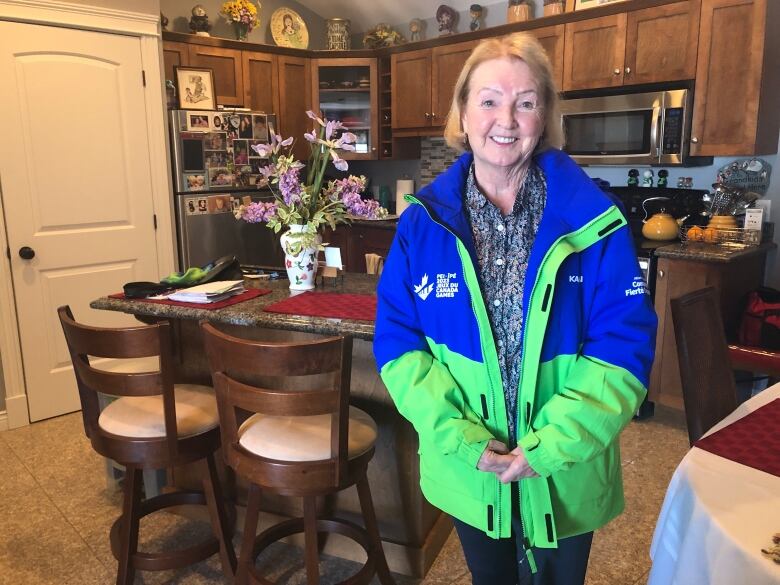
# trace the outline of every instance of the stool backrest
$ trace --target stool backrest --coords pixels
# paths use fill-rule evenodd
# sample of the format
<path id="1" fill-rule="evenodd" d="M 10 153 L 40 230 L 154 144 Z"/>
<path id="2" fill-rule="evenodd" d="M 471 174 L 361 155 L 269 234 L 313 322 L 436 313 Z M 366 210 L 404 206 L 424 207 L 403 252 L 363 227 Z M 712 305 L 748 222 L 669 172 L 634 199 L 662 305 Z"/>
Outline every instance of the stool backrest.
<path id="1" fill-rule="evenodd" d="M 341 336 L 306 342 L 270 342 L 241 339 L 219 331 L 213 325 L 203 322 L 202 328 L 217 398 L 224 453 L 227 463 L 237 471 L 249 476 L 261 486 L 281 489 L 294 483 L 308 482 L 312 486 L 337 486 L 347 473 L 348 451 L 349 399 L 351 374 L 352 336 Z M 331 415 L 330 458 L 322 461 L 285 462 L 263 459 L 244 450 L 239 444 L 239 428 L 244 419 L 255 413 L 276 416 Z M 260 469 L 259 474 L 253 474 L 251 469 Z"/>
<path id="2" fill-rule="evenodd" d="M 691 445 L 718 422 L 733 411 L 737 406 L 736 389 L 718 300 L 714 288 L 708 287 L 670 300 L 673 320 L 689 440 Z"/>
<path id="3" fill-rule="evenodd" d="M 81 403 L 85 432 L 98 452 L 106 456 L 106 449 L 121 449 L 120 442 L 126 444 L 131 441 L 125 437 L 119 440 L 101 430 L 98 423 L 100 412 L 98 393 L 120 397 L 125 396 L 145 396 L 162 395 L 166 433 L 165 439 L 142 439 L 144 443 L 165 443 L 171 456 L 175 456 L 177 452 L 177 432 L 170 332 L 168 322 L 127 328 L 106 328 L 90 326 L 76 322 L 69 306 L 62 306 L 57 310 L 73 364 Z M 150 357 L 158 356 L 160 360 L 160 369 L 156 371 L 136 373 L 122 373 L 103 370 L 90 364 L 90 357 L 126 359 Z"/>

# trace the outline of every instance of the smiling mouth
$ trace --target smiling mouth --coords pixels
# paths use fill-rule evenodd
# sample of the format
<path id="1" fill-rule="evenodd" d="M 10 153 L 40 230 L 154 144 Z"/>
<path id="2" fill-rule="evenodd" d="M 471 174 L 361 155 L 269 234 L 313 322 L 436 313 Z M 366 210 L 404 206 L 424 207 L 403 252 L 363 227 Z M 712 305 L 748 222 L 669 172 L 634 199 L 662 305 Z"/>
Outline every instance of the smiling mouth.
<path id="1" fill-rule="evenodd" d="M 517 141 L 517 138 L 513 137 L 493 136 L 490 138 L 495 142 L 499 144 L 511 144 Z"/>

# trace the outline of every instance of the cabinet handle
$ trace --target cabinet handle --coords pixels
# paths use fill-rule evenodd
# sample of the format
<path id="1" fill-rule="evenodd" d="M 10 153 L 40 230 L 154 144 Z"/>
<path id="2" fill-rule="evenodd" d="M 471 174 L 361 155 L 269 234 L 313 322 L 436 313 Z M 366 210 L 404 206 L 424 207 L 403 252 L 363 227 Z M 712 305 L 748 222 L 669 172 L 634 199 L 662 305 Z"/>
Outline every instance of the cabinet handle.
<path id="1" fill-rule="evenodd" d="M 428 119 L 430 119 L 431 115 L 430 113 L 426 112 L 425 114 L 425 118 Z"/>
<path id="2" fill-rule="evenodd" d="M 691 142 L 695 144 L 697 144 L 699 142 L 698 138 L 694 136 L 694 137 L 691 138 Z"/>
<path id="3" fill-rule="evenodd" d="M 659 278 L 663 278 L 665 274 L 664 270 L 658 270 L 657 277 Z"/>
<path id="4" fill-rule="evenodd" d="M 616 67 L 613 71 L 613 74 L 616 76 L 620 75 L 621 71 L 620 68 Z"/>
<path id="5" fill-rule="evenodd" d="M 434 113 L 431 113 L 431 118 L 434 119 L 438 116 Z"/>
<path id="6" fill-rule="evenodd" d="M 372 152 L 376 152 L 377 148 L 376 150 L 376 147 L 373 147 L 371 148 Z"/>
<path id="7" fill-rule="evenodd" d="M 626 67 L 625 70 L 624 69 L 626 75 L 629 75 L 631 73 L 631 69 L 630 67 Z"/>

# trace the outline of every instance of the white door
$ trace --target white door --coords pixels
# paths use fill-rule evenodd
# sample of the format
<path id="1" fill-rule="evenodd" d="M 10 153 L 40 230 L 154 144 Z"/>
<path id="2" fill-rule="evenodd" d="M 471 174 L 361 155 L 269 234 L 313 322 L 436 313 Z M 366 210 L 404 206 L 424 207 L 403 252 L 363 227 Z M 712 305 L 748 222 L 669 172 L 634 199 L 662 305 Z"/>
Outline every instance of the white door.
<path id="1" fill-rule="evenodd" d="M 3 121 L 0 143 L 0 179 L 10 253 L 30 417 L 34 421 L 78 410 L 80 405 L 67 349 L 56 314 L 57 307 L 69 303 L 77 319 L 91 324 L 113 326 L 135 323 L 128 315 L 88 309 L 90 300 L 120 290 L 125 281 L 157 280 L 150 160 L 143 89 L 140 39 L 134 37 L 0 21 L 0 117 Z M 25 246 L 35 252 L 33 259 L 24 259 L 20 252 Z"/>

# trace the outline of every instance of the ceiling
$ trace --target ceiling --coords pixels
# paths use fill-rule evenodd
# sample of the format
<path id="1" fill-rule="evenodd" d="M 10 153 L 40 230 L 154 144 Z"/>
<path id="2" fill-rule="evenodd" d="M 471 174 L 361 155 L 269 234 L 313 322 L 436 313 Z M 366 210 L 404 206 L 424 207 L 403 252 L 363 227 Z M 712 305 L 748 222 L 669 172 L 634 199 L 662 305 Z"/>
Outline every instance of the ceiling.
<path id="1" fill-rule="evenodd" d="M 324 18 L 346 18 L 351 20 L 351 28 L 353 32 L 361 32 L 373 28 L 377 23 L 398 24 L 415 18 L 429 18 L 435 15 L 436 10 L 443 2 L 439 0 L 299 0 L 300 3 Z M 446 0 L 446 4 L 458 11 L 466 10 L 476 0 Z"/>

